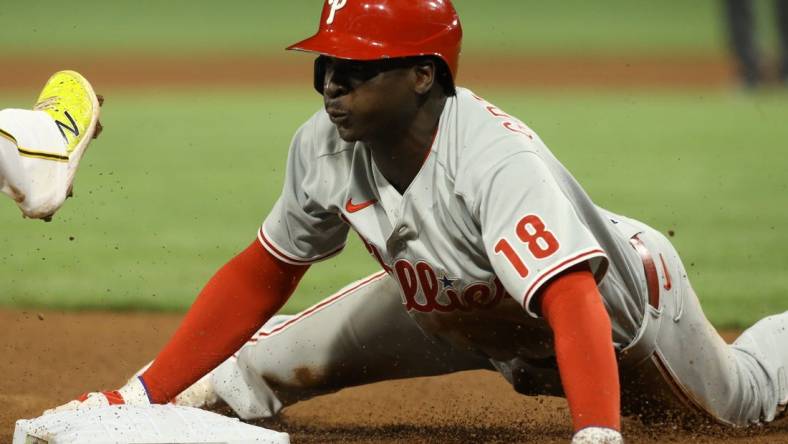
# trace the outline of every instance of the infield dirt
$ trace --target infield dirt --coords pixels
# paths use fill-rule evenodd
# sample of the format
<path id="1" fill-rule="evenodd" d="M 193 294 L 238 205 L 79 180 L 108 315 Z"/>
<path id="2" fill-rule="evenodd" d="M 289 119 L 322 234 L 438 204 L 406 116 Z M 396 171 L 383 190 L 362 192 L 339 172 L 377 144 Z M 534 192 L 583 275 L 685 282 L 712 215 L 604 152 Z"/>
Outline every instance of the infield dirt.
<path id="1" fill-rule="evenodd" d="M 21 90 L 30 88 L 34 91 L 55 71 L 66 68 L 80 71 L 102 93 L 117 88 L 132 89 L 147 88 L 172 90 L 200 87 L 215 88 L 250 87 L 275 88 L 283 86 L 301 86 L 311 90 L 313 57 L 291 54 L 280 56 L 206 54 L 199 56 L 155 56 L 144 54 L 117 54 L 111 55 L 34 57 L 6 55 L 0 75 L 0 89 Z M 572 89 L 682 89 L 707 88 L 718 89 L 735 85 L 734 71 L 727 59 L 711 56 L 684 56 L 624 55 L 620 56 L 582 55 L 571 56 L 531 55 L 514 57 L 497 54 L 482 55 L 472 54 L 463 57 L 458 83 L 471 87 Z"/>
<path id="2" fill-rule="evenodd" d="M 290 433 L 293 443 L 510 443 L 514 442 L 567 443 L 571 437 L 570 417 L 564 399 L 519 396 L 496 372 L 475 371 L 435 377 L 386 382 L 351 388 L 298 403 L 286 409 L 279 419 L 260 424 Z M 0 443 L 11 443 L 15 419 L 36 417 L 45 409 L 61 404 L 86 391 L 117 388 L 135 371 L 152 359 L 177 326 L 181 315 L 140 313 L 73 313 L 0 310 L 0 348 L 3 358 L 0 365 Z M 767 426 L 744 431 L 719 428 L 689 431 L 665 427 L 646 427 L 636 420 L 626 419 L 623 426 L 629 443 L 788 443 L 788 419 Z"/>

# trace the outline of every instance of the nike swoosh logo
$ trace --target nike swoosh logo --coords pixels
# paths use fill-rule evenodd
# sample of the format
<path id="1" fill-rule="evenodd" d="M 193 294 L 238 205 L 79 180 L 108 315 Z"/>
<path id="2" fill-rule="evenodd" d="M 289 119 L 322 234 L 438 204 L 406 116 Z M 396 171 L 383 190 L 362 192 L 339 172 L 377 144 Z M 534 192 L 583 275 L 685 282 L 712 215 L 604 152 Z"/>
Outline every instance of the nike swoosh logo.
<path id="1" fill-rule="evenodd" d="M 662 255 L 663 254 L 660 254 L 660 258 L 661 262 L 665 275 L 665 280 L 666 280 L 663 286 L 663 288 L 667 291 L 671 289 L 672 287 L 672 283 L 671 276 L 666 265 L 666 263 Z"/>
<path id="2" fill-rule="evenodd" d="M 376 199 L 369 200 L 361 203 L 355 204 L 352 201 L 352 199 L 349 199 L 346 204 L 345 208 L 348 213 L 354 213 L 364 209 L 377 203 Z"/>

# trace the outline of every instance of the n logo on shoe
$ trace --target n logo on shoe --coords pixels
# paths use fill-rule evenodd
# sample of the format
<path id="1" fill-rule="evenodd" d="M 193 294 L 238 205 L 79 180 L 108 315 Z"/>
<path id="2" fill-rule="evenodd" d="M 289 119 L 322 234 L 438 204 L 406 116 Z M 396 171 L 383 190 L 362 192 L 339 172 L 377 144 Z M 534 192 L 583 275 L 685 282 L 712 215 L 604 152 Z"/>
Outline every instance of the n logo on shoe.
<path id="1" fill-rule="evenodd" d="M 345 7 L 348 0 L 327 0 L 328 4 L 331 8 L 329 15 L 327 19 L 326 24 L 330 25 L 334 22 L 335 16 L 337 11 Z"/>
<path id="2" fill-rule="evenodd" d="M 61 134 L 68 144 L 68 138 L 66 135 L 65 130 L 67 130 L 75 136 L 73 137 L 78 137 L 80 133 L 79 134 L 79 129 L 77 124 L 73 118 L 68 111 L 64 111 L 65 116 L 67 117 L 71 125 L 70 126 L 58 120 L 55 120 L 56 125 L 58 128 Z"/>

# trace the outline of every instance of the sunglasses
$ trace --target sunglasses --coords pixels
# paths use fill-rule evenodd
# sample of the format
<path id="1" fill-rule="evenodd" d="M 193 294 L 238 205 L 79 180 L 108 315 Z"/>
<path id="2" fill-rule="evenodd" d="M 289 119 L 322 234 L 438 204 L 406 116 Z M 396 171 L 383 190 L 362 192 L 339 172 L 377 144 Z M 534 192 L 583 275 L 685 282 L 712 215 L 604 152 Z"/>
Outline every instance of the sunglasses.
<path id="1" fill-rule="evenodd" d="M 384 72 L 415 66 L 419 62 L 417 58 L 392 58 L 366 61 L 331 58 L 326 56 L 321 55 L 315 59 L 315 66 L 314 87 L 322 95 L 326 74 L 330 68 L 333 73 L 333 80 L 345 84 L 346 87 L 354 88 Z"/>

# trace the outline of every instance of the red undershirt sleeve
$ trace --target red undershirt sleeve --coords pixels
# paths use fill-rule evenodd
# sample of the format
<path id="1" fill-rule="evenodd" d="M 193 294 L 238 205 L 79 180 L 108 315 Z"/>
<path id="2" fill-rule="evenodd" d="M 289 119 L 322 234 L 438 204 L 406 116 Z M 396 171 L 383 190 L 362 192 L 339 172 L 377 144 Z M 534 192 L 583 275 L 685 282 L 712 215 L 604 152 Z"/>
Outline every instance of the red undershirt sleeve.
<path id="1" fill-rule="evenodd" d="M 575 432 L 590 426 L 611 428 L 620 431 L 620 392 L 617 363 L 613 346 L 611 324 L 593 275 L 584 263 L 563 273 L 548 283 L 541 296 L 542 313 L 553 330 L 556 355 L 562 383 L 572 416 Z"/>
<path id="2" fill-rule="evenodd" d="M 266 321 L 278 311 L 291 295 L 303 275 L 309 267 L 286 264 L 272 256 L 256 239 L 252 244 L 222 267 L 208 282 L 195 301 L 176 332 L 141 378 L 153 403 L 168 402 L 237 351 Z"/>

